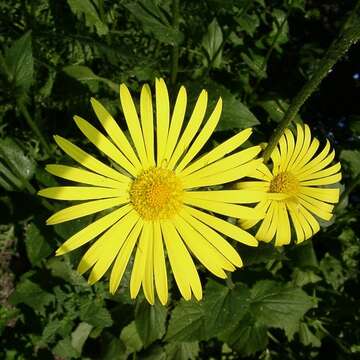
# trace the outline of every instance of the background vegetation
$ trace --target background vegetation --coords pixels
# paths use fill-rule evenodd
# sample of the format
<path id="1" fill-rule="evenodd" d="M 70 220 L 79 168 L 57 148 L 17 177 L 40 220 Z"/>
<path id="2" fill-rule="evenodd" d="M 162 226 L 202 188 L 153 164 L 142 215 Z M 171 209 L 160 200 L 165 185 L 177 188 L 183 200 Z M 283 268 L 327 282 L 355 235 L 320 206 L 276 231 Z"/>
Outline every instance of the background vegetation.
<path id="1" fill-rule="evenodd" d="M 35 195 L 38 189 L 58 183 L 43 170 L 46 163 L 69 162 L 54 144 L 51 136 L 58 133 L 86 147 L 85 141 L 73 125 L 72 116 L 77 114 L 93 121 L 89 98 L 95 95 L 120 121 L 122 117 L 118 99 L 118 84 L 123 81 L 137 94 L 143 81 L 153 83 L 155 76 L 163 76 L 172 89 L 172 97 L 181 83 L 187 85 L 191 103 L 203 87 L 207 89 L 213 103 L 219 95 L 223 97 L 224 109 L 220 124 L 212 140 L 213 145 L 244 127 L 255 126 L 255 142 L 267 141 L 295 95 L 311 76 L 354 5 L 354 0 L 215 0 L 199 1 L 141 0 L 137 1 L 71 0 L 0 0 L 0 347 L 1 359 L 224 359 L 329 359 L 351 359 L 360 355 L 359 298 L 359 239 L 360 207 L 358 191 L 360 168 L 360 48 L 354 46 L 336 66 L 301 110 L 301 118 L 308 123 L 322 142 L 329 138 L 343 164 L 343 194 L 332 223 L 322 223 L 322 231 L 304 245 L 279 248 L 264 245 L 255 250 L 237 245 L 246 267 L 234 273 L 230 282 L 218 281 L 200 270 L 206 295 L 202 303 L 181 301 L 175 286 L 171 287 L 171 299 L 166 307 L 148 305 L 141 295 L 135 302 L 129 298 L 129 271 L 115 297 L 109 295 L 106 280 L 91 287 L 74 271 L 83 249 L 55 259 L 54 251 L 60 243 L 93 219 L 87 218 L 51 227 L 45 227 L 45 219 L 62 205 L 42 200 Z"/>

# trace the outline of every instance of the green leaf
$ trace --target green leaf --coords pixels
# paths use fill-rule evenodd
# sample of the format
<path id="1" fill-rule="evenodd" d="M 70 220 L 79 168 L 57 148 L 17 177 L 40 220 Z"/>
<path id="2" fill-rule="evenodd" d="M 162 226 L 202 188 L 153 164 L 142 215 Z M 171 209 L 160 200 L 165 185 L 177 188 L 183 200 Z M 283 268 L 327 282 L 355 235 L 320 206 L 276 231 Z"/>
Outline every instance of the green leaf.
<path id="1" fill-rule="evenodd" d="M 74 349 L 79 353 L 81 354 L 83 346 L 89 335 L 93 327 L 89 324 L 85 322 L 81 322 L 73 332 L 72 331 L 71 338 L 71 344 Z"/>
<path id="2" fill-rule="evenodd" d="M 221 340 L 226 341 L 231 348 L 246 356 L 251 355 L 261 350 L 265 349 L 268 343 L 267 327 L 254 319 L 252 316 L 248 315 L 242 319 L 234 329 L 226 334 L 221 336 Z"/>
<path id="3" fill-rule="evenodd" d="M 260 23 L 259 16 L 256 14 L 248 14 L 244 13 L 246 14 L 242 14 L 242 16 L 235 19 L 240 26 L 240 31 L 245 31 L 248 35 L 253 36 L 257 28 L 259 27 Z"/>
<path id="4" fill-rule="evenodd" d="M 65 335 L 69 334 L 69 333 L 73 327 L 73 320 L 71 316 L 65 316 L 64 318 L 60 320 L 56 319 L 53 319 L 49 322 L 45 326 L 41 336 L 41 341 L 40 339 L 39 344 L 41 344 L 41 346 L 45 346 L 49 343 L 53 341 L 56 335 Z"/>
<path id="5" fill-rule="evenodd" d="M 261 56 L 253 53 L 254 52 L 249 51 L 249 55 L 243 52 L 240 55 L 242 59 L 255 74 L 257 77 L 262 78 L 266 78 L 267 76 L 266 69 L 266 65 L 264 62 L 264 57 Z"/>
<path id="6" fill-rule="evenodd" d="M 72 12 L 80 19 L 85 18 L 85 25 L 91 29 L 95 28 L 96 32 L 100 36 L 107 34 L 109 30 L 106 24 L 102 22 L 94 6 L 90 0 L 67 0 L 68 4 L 70 7 Z"/>
<path id="7" fill-rule="evenodd" d="M 166 340 L 171 341 L 179 341 L 190 342 L 196 340 L 201 340 L 206 338 L 206 326 L 204 316 L 204 308 L 202 304 L 194 301 L 189 301 L 181 300 L 172 312 L 170 320 L 166 337 Z"/>
<path id="8" fill-rule="evenodd" d="M 289 105 L 285 100 L 279 99 L 275 99 L 277 100 L 270 100 L 262 101 L 258 103 L 269 115 L 272 120 L 276 122 L 280 122 L 283 118 L 285 114 L 285 111 L 288 109 Z M 295 122 L 299 122 L 301 123 L 302 121 L 299 115 L 296 115 L 295 120 Z"/>
<path id="9" fill-rule="evenodd" d="M 85 322 L 86 322 L 95 327 L 99 327 L 103 328 L 111 326 L 113 323 L 110 312 L 106 308 L 101 302 L 97 300 L 87 299 L 81 304 L 80 309 L 80 319 Z"/>
<path id="10" fill-rule="evenodd" d="M 28 91 L 33 82 L 34 62 L 32 53 L 31 36 L 30 30 L 14 42 L 10 48 L 5 51 L 5 60 L 11 77 L 9 80 L 13 85 L 14 87 L 26 92 Z"/>
<path id="11" fill-rule="evenodd" d="M 335 290 L 339 289 L 345 282 L 346 278 L 344 274 L 342 264 L 339 260 L 332 256 L 327 253 L 326 253 L 324 257 L 321 261 L 320 264 L 320 268 L 322 272 L 324 275 L 326 282 L 332 286 Z"/>
<path id="12" fill-rule="evenodd" d="M 63 70 L 67 75 L 81 82 L 83 82 L 89 85 L 92 82 L 102 82 L 109 86 L 109 88 L 118 93 L 119 89 L 119 88 L 117 84 L 116 84 L 110 80 L 96 75 L 93 72 L 89 67 L 81 65 L 70 65 L 65 67 L 64 66 Z"/>
<path id="13" fill-rule="evenodd" d="M 14 305 L 22 303 L 28 305 L 36 311 L 43 313 L 45 309 L 45 306 L 50 304 L 51 302 L 55 301 L 55 297 L 53 294 L 49 293 L 44 290 L 38 285 L 34 283 L 28 279 L 26 279 L 19 283 L 16 287 L 15 291 L 11 294 L 10 298 L 10 302 Z"/>
<path id="14" fill-rule="evenodd" d="M 321 345 L 321 340 L 311 331 L 306 323 L 301 322 L 300 324 L 299 331 L 299 336 L 300 342 L 306 346 L 320 347 Z"/>
<path id="15" fill-rule="evenodd" d="M 221 332 L 238 323 L 241 318 L 245 315 L 249 307 L 250 291 L 244 286 L 236 283 L 235 288 L 231 289 L 212 280 L 209 280 L 206 286 L 205 295 L 203 302 L 206 328 L 207 337 L 209 338 L 217 336 Z"/>
<path id="16" fill-rule="evenodd" d="M 278 327 L 290 331 L 294 328 L 294 323 L 296 327 L 299 321 L 309 309 L 313 308 L 316 304 L 314 299 L 306 294 L 303 290 L 284 284 L 275 281 L 267 280 L 257 281 L 251 291 L 252 298 L 251 311 L 256 320 L 270 327 Z"/>
<path id="17" fill-rule="evenodd" d="M 222 31 L 215 17 L 209 25 L 207 32 L 204 36 L 202 40 L 202 45 L 206 52 L 208 57 L 209 62 L 208 60 L 205 65 L 215 68 L 220 68 L 222 61 L 222 52 L 221 48 L 223 40 L 223 36 Z"/>
<path id="18" fill-rule="evenodd" d="M 283 11 L 279 9 L 275 9 L 271 12 L 274 18 L 272 25 L 272 30 L 271 32 L 267 38 L 268 42 L 272 45 L 275 40 L 275 48 L 279 51 L 281 50 L 280 45 L 284 44 L 288 42 L 288 38 L 289 28 L 287 18 L 287 14 Z"/>
<path id="19" fill-rule="evenodd" d="M 132 321 L 130 324 L 122 329 L 120 336 L 121 341 L 125 344 L 126 348 L 127 354 L 131 354 L 131 353 L 140 351 L 142 349 L 143 345 L 142 341 L 136 327 L 135 321 Z"/>
<path id="20" fill-rule="evenodd" d="M 349 166 L 352 176 L 354 177 L 360 174 L 360 151 L 358 150 L 342 150 L 340 154 L 340 159 L 346 162 Z"/>
<path id="21" fill-rule="evenodd" d="M 126 349 L 125 346 L 121 340 L 117 337 L 108 332 L 104 332 L 103 331 L 102 336 L 103 342 L 105 339 L 105 344 L 104 349 L 101 355 L 101 360 L 126 360 L 126 356 L 125 353 Z"/>
<path id="22" fill-rule="evenodd" d="M 167 311 L 165 307 L 157 303 L 154 305 L 150 305 L 145 299 L 136 307 L 135 316 L 135 321 L 137 329 L 143 344 L 145 348 L 157 339 L 161 339 L 165 333 L 165 326 Z"/>
<path id="23" fill-rule="evenodd" d="M 33 176 L 35 172 L 36 167 L 36 163 L 30 157 L 26 155 L 22 147 L 13 139 L 9 137 L 5 137 L 7 138 L 0 139 L 0 159 L 3 159 L 4 164 L 0 164 L 0 176 L 2 177 L 20 189 L 24 187 L 23 183 L 19 177 L 20 176 L 26 180 L 30 180 Z M 16 171 L 12 171 L 13 168 Z"/>
<path id="24" fill-rule="evenodd" d="M 168 21 L 162 12 L 162 11 L 154 1 L 150 0 L 143 0 L 139 1 L 131 1 L 124 5 L 131 13 L 136 19 L 140 21 L 142 25 L 145 32 L 149 33 L 154 35 L 156 39 L 165 44 L 175 45 L 180 43 L 183 38 L 183 34 L 179 31 L 175 30 Z"/>
<path id="25" fill-rule="evenodd" d="M 169 360 L 196 360 L 199 352 L 199 346 L 198 342 L 188 342 L 184 343 L 180 342 L 171 342 L 165 346 L 166 354 L 167 355 L 166 359 Z"/>
<path id="26" fill-rule="evenodd" d="M 32 223 L 27 226 L 25 233 L 25 244 L 27 255 L 32 265 L 37 265 L 44 258 L 48 256 L 52 252 L 52 248 L 45 238 L 36 224 Z"/>
<path id="27" fill-rule="evenodd" d="M 79 352 L 75 349 L 72 346 L 70 337 L 66 337 L 58 342 L 56 346 L 52 349 L 54 354 L 62 359 L 67 359 L 65 360 L 77 358 L 80 356 Z"/>

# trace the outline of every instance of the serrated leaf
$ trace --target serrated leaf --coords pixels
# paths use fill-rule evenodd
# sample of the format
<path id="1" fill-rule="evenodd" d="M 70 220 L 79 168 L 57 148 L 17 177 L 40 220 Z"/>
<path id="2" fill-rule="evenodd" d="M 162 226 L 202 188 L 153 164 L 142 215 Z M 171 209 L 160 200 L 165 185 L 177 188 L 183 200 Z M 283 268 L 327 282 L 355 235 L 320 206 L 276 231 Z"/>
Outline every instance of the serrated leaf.
<path id="1" fill-rule="evenodd" d="M 135 321 L 132 321 L 130 324 L 122 329 L 120 336 L 121 341 L 125 344 L 127 354 L 132 354 L 130 353 L 136 352 L 142 349 L 143 345 L 142 341 L 136 327 Z"/>
<path id="2" fill-rule="evenodd" d="M 254 319 L 252 316 L 248 315 L 243 318 L 233 330 L 225 335 L 221 335 L 221 340 L 226 341 L 231 348 L 246 356 L 251 355 L 266 348 L 268 342 L 267 327 Z"/>
<path id="3" fill-rule="evenodd" d="M 32 265 L 37 265 L 42 259 L 46 257 L 52 252 L 52 248 L 45 238 L 36 224 L 32 223 L 27 226 L 25 234 L 25 244 L 27 255 Z"/>
<path id="4" fill-rule="evenodd" d="M 193 301 L 189 301 L 181 300 L 172 312 L 166 336 L 166 340 L 171 341 L 178 341 L 191 342 L 195 340 L 201 340 L 206 338 L 206 331 L 204 315 L 204 309 L 201 303 Z"/>
<path id="5" fill-rule="evenodd" d="M 74 349 L 79 353 L 81 354 L 83 346 L 89 335 L 91 330 L 92 330 L 93 326 L 85 322 L 81 322 L 73 332 L 72 331 L 71 338 L 71 344 Z"/>
<path id="6" fill-rule="evenodd" d="M 65 316 L 62 320 L 54 319 L 47 323 L 43 330 L 39 344 L 44 345 L 48 344 L 48 343 L 52 342 L 57 334 L 68 334 L 71 330 L 73 326 L 73 321 L 70 316 Z"/>
<path id="7" fill-rule="evenodd" d="M 53 294 L 49 293 L 44 290 L 38 285 L 28 279 L 26 279 L 18 284 L 13 292 L 10 297 L 10 302 L 14 305 L 22 303 L 28 305 L 36 311 L 43 313 L 46 305 L 50 304 L 51 302 L 55 301 L 55 297 Z"/>
<path id="8" fill-rule="evenodd" d="M 31 36 L 30 30 L 14 42 L 10 48 L 5 51 L 5 60 L 9 71 L 12 78 L 9 79 L 15 88 L 18 88 L 25 92 L 28 91 L 33 82 L 34 62 L 32 53 Z"/>
<path id="9" fill-rule="evenodd" d="M 345 274 L 344 274 L 342 265 L 340 261 L 334 257 L 327 253 L 326 253 L 324 257 L 321 261 L 320 264 L 320 268 L 325 278 L 326 282 L 332 286 L 335 290 L 337 290 L 343 285 L 346 280 Z"/>
<path id="10" fill-rule="evenodd" d="M 300 324 L 299 331 L 299 338 L 300 342 L 306 346 L 320 347 L 321 345 L 321 341 L 310 329 L 306 323 L 301 322 Z"/>
<path id="11" fill-rule="evenodd" d="M 83 302 L 80 307 L 80 319 L 85 322 L 86 322 L 95 327 L 105 328 L 111 326 L 113 323 L 110 312 L 108 311 L 102 303 L 97 300 L 92 300 L 90 299 Z"/>
<path id="12" fill-rule="evenodd" d="M 156 4 L 151 0 L 143 0 L 137 1 L 128 2 L 125 6 L 132 14 L 136 19 L 140 21 L 145 31 L 154 35 L 156 39 L 165 44 L 169 44 L 171 45 L 178 44 L 183 40 L 183 35 L 181 32 L 174 29 L 163 14 L 157 4 Z"/>
<path id="13" fill-rule="evenodd" d="M 257 281 L 251 291 L 252 298 L 251 311 L 256 320 L 271 327 L 278 327 L 286 330 L 288 328 L 290 329 L 294 327 L 294 323 L 298 324 L 300 320 L 309 309 L 313 308 L 316 304 L 314 299 L 306 294 L 303 290 L 284 284 L 275 281 L 267 280 Z"/>
<path id="14" fill-rule="evenodd" d="M 157 303 L 154 305 L 150 305 L 145 299 L 136 307 L 135 316 L 135 321 L 138 332 L 143 343 L 145 348 L 157 339 L 161 339 L 165 333 L 165 326 L 167 311 L 165 307 L 160 305 Z"/>
<path id="15" fill-rule="evenodd" d="M 77 358 L 80 356 L 79 352 L 75 349 L 72 346 L 70 337 L 67 337 L 59 341 L 53 349 L 53 353 L 62 359 L 67 359 L 65 360 Z"/>
<path id="16" fill-rule="evenodd" d="M 223 36 L 222 31 L 215 17 L 208 27 L 207 32 L 204 36 L 202 40 L 202 45 L 206 52 L 208 57 L 209 62 L 208 60 L 205 65 L 215 68 L 220 68 L 222 61 L 222 52 L 221 48 L 223 40 Z"/>
<path id="17" fill-rule="evenodd" d="M 215 337 L 221 332 L 237 324 L 241 318 L 245 315 L 249 308 L 250 292 L 248 288 L 240 284 L 236 284 L 234 288 L 231 289 L 212 280 L 209 280 L 206 286 L 204 299 L 203 302 L 207 338 Z"/>
<path id="18" fill-rule="evenodd" d="M 84 16 L 86 26 L 87 26 L 91 29 L 95 28 L 96 32 L 100 36 L 107 34 L 109 30 L 106 24 L 102 22 L 98 14 L 96 9 L 90 0 L 67 0 L 68 3 L 72 12 L 80 19 Z"/>
<path id="19" fill-rule="evenodd" d="M 169 360 L 196 360 L 199 352 L 199 346 L 198 342 L 188 342 L 184 343 L 180 342 L 171 342 L 165 346 L 166 355 L 167 355 L 166 359 Z"/>
<path id="20" fill-rule="evenodd" d="M 352 176 L 354 177 L 360 174 L 360 151 L 358 150 L 342 150 L 340 154 L 340 159 L 346 162 L 349 166 Z"/>
<path id="21" fill-rule="evenodd" d="M 240 26 L 240 31 L 245 31 L 248 35 L 253 36 L 257 28 L 259 27 L 260 23 L 259 16 L 256 14 L 249 14 L 245 13 L 240 16 L 242 17 L 238 17 L 234 20 L 236 20 Z"/>

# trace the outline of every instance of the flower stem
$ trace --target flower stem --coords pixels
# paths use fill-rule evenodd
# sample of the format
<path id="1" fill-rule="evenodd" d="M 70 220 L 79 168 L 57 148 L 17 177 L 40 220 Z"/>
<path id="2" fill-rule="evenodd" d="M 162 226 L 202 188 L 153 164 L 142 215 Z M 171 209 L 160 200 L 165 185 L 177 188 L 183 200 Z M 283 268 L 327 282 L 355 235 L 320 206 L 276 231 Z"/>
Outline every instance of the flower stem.
<path id="1" fill-rule="evenodd" d="M 321 60 L 317 69 L 307 83 L 303 86 L 299 92 L 293 99 L 282 120 L 275 130 L 263 154 L 264 162 L 268 161 L 272 153 L 284 131 L 294 119 L 302 106 L 317 88 L 323 79 L 326 77 L 333 67 L 350 48 L 354 44 L 360 39 L 360 0 L 357 3 L 341 29 L 340 33 L 334 40 Z"/>
<path id="2" fill-rule="evenodd" d="M 171 84 L 173 87 L 176 83 L 178 71 L 179 55 L 179 47 L 177 43 L 174 43 L 174 45 L 172 49 L 172 54 L 171 59 L 172 57 L 171 78 Z M 172 16 L 173 14 L 172 23 L 173 27 L 175 31 L 179 30 L 180 17 L 180 13 L 179 0 L 173 0 L 172 3 Z"/>

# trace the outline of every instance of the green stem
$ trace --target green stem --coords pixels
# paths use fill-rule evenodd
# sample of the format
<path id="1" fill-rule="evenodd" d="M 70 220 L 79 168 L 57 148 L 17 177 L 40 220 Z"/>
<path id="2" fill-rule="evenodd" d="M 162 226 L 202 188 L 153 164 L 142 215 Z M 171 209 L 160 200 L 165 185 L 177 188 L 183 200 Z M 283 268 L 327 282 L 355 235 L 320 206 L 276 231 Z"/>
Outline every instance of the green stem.
<path id="1" fill-rule="evenodd" d="M 18 108 L 24 117 L 28 124 L 31 129 L 38 138 L 40 142 L 43 146 L 46 152 L 50 157 L 51 153 L 51 149 L 37 125 L 36 123 L 31 117 L 24 102 L 20 100 L 17 103 Z"/>
<path id="2" fill-rule="evenodd" d="M 172 49 L 172 57 L 171 55 L 172 60 L 171 75 L 171 84 L 173 87 L 176 83 L 178 71 L 179 57 L 179 48 L 178 44 L 175 43 Z M 172 24 L 175 31 L 179 30 L 180 17 L 180 13 L 179 0 L 173 0 L 172 3 L 172 16 L 173 14 Z"/>
<path id="3" fill-rule="evenodd" d="M 231 273 L 228 273 L 226 278 L 225 279 L 226 284 L 228 288 L 232 290 L 233 288 L 234 290 L 235 285 L 233 281 L 232 282 L 232 277 Z"/>
<path id="4" fill-rule="evenodd" d="M 285 130 L 295 118 L 300 109 L 305 102 L 313 93 L 317 88 L 321 82 L 328 74 L 334 66 L 350 48 L 354 44 L 360 39 L 360 0 L 359 0 L 351 13 L 338 37 L 334 40 L 321 60 L 318 67 L 310 79 L 302 88 L 292 101 L 284 116 L 284 118 L 275 130 L 263 154 L 264 162 L 268 161 L 281 136 Z"/>

